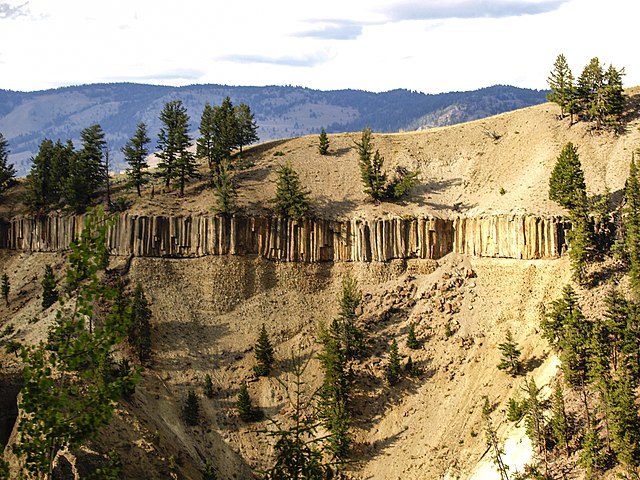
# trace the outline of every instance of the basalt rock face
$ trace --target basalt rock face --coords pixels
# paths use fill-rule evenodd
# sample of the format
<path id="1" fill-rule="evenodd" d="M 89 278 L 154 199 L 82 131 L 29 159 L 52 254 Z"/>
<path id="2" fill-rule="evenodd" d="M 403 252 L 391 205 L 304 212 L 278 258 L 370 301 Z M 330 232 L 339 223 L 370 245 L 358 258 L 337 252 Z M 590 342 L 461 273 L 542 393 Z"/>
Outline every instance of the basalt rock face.
<path id="1" fill-rule="evenodd" d="M 480 256 L 526 259 L 554 258 L 560 255 L 565 248 L 565 230 L 570 227 L 562 218 L 529 216 L 490 216 L 448 219 L 433 217 L 410 217 L 379 219 L 355 219 L 344 221 L 321 219 L 307 219 L 299 221 L 284 218 L 259 216 L 140 216 L 123 214 L 116 217 L 109 231 L 108 245 L 112 255 L 150 257 L 196 257 L 208 255 L 258 255 L 271 260 L 300 262 L 353 261 L 365 262 L 415 258 L 437 259 L 451 252 Z M 21 217 L 0 221 L 0 248 L 38 252 L 65 251 L 84 226 L 84 216 L 50 216 Z"/>

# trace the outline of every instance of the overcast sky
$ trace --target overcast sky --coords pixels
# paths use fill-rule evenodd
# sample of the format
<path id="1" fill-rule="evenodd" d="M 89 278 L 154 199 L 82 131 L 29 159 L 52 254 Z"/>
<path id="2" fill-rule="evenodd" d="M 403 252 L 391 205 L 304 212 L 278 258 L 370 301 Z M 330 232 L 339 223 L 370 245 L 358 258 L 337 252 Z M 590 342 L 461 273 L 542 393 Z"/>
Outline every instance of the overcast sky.
<path id="1" fill-rule="evenodd" d="M 636 0 L 326 0 L 315 2 L 300 0 L 176 0 L 0 0 L 0 88 L 27 91 L 75 84 L 122 81 L 174 85 L 209 83 L 233 85 L 296 85 L 326 90 L 349 88 L 377 91 L 405 88 L 428 93 L 479 88 L 500 83 L 539 89 L 547 88 L 546 79 L 557 55 L 564 52 L 576 77 L 591 57 L 598 56 L 603 63 L 626 68 L 625 86 L 640 85 L 640 63 Z"/>

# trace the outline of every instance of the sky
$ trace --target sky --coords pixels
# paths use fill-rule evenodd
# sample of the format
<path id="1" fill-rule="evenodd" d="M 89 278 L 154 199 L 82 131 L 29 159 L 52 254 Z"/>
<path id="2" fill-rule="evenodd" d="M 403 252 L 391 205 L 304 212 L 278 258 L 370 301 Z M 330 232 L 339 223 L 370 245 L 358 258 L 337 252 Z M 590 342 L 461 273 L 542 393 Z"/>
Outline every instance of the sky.
<path id="1" fill-rule="evenodd" d="M 196 84 L 253 85 L 293 85 L 325 90 L 352 88 L 378 92 L 402 88 L 428 93 L 471 90 L 497 84 L 540 89 L 547 89 L 547 77 L 558 54 L 564 53 L 576 78 L 591 57 L 598 57 L 603 64 L 625 69 L 624 86 L 640 86 L 640 67 L 635 0 L 326 0 L 315 2 L 300 0 L 179 0 L 0 0 L 0 89 L 30 91 L 80 84 L 124 81 L 178 86 Z"/>

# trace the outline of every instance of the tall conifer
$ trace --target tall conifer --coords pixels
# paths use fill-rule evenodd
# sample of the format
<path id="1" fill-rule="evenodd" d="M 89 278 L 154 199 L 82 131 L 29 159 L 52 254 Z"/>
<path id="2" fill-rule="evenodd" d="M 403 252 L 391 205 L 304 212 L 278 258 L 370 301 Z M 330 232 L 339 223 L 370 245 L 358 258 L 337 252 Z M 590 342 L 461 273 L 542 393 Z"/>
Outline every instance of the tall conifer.
<path id="1" fill-rule="evenodd" d="M 138 195 L 141 196 L 141 189 L 148 181 L 147 176 L 151 174 L 147 170 L 149 166 L 146 160 L 149 153 L 147 146 L 151 141 L 147 134 L 146 124 L 142 122 L 137 125 L 135 134 L 124 146 L 121 151 L 124 155 L 125 160 L 130 167 L 126 170 L 129 186 L 134 187 Z"/>

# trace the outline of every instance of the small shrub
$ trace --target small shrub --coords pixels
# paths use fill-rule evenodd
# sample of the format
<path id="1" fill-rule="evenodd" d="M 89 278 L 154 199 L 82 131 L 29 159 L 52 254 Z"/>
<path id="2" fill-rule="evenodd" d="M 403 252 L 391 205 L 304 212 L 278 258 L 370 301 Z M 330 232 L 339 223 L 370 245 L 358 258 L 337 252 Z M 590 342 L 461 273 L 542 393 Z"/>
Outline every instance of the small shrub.
<path id="1" fill-rule="evenodd" d="M 396 384 L 400 380 L 401 374 L 400 357 L 398 351 L 398 346 L 396 340 L 394 339 L 390 347 L 387 368 L 387 377 L 388 383 L 392 386 Z"/>
<path id="2" fill-rule="evenodd" d="M 256 345 L 254 346 L 254 350 L 257 364 L 252 368 L 257 376 L 268 376 L 272 368 L 274 360 L 274 350 L 264 324 L 262 326 Z"/>
<path id="3" fill-rule="evenodd" d="M 512 422 L 519 422 L 524 416 L 526 412 L 526 406 L 525 401 L 519 402 L 515 398 L 510 398 L 509 403 L 507 415 L 507 419 Z"/>
<path id="4" fill-rule="evenodd" d="M 197 393 L 193 390 L 189 390 L 187 396 L 183 410 L 183 416 L 186 424 L 190 426 L 197 426 L 199 422 L 200 407 Z"/>
<path id="5" fill-rule="evenodd" d="M 7 354 L 17 353 L 21 348 L 21 346 L 20 342 L 14 340 L 8 341 L 5 346 L 5 350 Z"/>
<path id="6" fill-rule="evenodd" d="M 213 387 L 211 375 L 207 373 L 204 378 L 203 391 L 204 395 L 208 398 L 212 398 L 213 396 Z"/>
<path id="7" fill-rule="evenodd" d="M 262 411 L 253 407 L 249 394 L 246 382 L 243 382 L 240 387 L 236 404 L 239 416 L 245 422 L 251 422 L 261 420 L 264 416 Z"/>
<path id="8" fill-rule="evenodd" d="M 408 328 L 406 343 L 406 346 L 411 349 L 415 350 L 420 348 L 420 343 L 417 339 L 415 332 L 415 326 L 413 322 L 411 322 Z"/>
<path id="9" fill-rule="evenodd" d="M 273 153 L 273 156 L 276 157 L 284 156 L 285 154 L 285 153 L 281 151 L 277 151 Z"/>
<path id="10" fill-rule="evenodd" d="M 0 338 L 11 336 L 15 331 L 15 328 L 13 324 L 7 324 L 0 334 Z"/>
<path id="11" fill-rule="evenodd" d="M 455 332 L 453 330 L 450 323 L 447 323 L 445 326 L 445 335 L 448 339 L 449 338 L 454 335 Z"/>
<path id="12" fill-rule="evenodd" d="M 202 480 L 217 480 L 217 475 L 215 469 L 213 465 L 209 459 L 207 459 L 201 470 L 202 478 Z"/>
<path id="13" fill-rule="evenodd" d="M 413 361 L 412 357 L 410 355 L 406 362 L 405 367 L 405 371 L 409 376 L 416 377 L 420 377 L 424 373 L 424 369 L 420 365 L 419 363 Z"/>
<path id="14" fill-rule="evenodd" d="M 499 193 L 501 194 L 499 195 L 505 195 L 506 193 L 506 191 L 504 187 L 500 187 Z"/>

